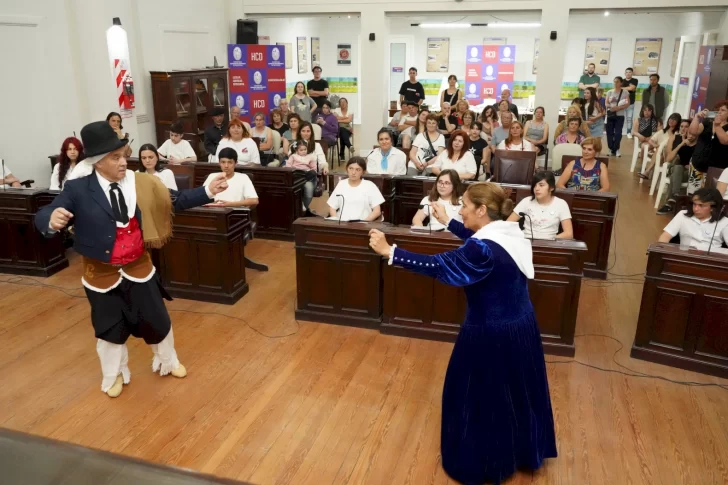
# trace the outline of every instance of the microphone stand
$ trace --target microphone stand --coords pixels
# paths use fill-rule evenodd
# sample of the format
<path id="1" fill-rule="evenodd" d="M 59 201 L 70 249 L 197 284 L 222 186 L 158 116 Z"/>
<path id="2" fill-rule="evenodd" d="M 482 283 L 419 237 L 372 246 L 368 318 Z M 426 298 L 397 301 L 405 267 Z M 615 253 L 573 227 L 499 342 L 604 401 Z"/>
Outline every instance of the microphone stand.
<path id="1" fill-rule="evenodd" d="M 338 194 L 335 196 L 343 198 L 342 199 L 342 206 L 340 211 L 340 215 L 338 223 L 339 226 L 341 224 L 341 220 L 343 215 L 343 211 L 345 204 L 345 198 L 342 194 Z"/>
<path id="2" fill-rule="evenodd" d="M 2 166 L 2 173 L 3 187 L 3 191 L 6 191 L 7 189 L 7 184 L 5 180 L 5 166 L 4 159 L 0 159 L 0 162 Z"/>
<path id="3" fill-rule="evenodd" d="M 709 256 L 711 248 L 715 233 L 717 229 L 719 221 L 723 218 L 721 217 L 715 221 L 715 226 L 711 239 L 707 253 Z M 719 212 L 719 216 L 721 215 Z"/>
<path id="4" fill-rule="evenodd" d="M 528 217 L 531 231 L 531 235 L 530 239 L 533 245 L 533 232 L 532 221 L 529 215 L 524 212 L 520 212 L 518 214 L 521 218 L 521 222 L 520 220 L 519 224 L 522 230 L 525 222 L 524 218 Z"/>

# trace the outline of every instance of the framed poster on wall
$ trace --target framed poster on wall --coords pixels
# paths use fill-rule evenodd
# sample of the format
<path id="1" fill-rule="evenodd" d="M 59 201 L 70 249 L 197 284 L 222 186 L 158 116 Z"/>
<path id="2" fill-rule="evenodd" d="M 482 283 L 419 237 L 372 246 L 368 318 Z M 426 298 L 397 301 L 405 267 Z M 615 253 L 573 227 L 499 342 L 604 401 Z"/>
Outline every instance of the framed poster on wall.
<path id="1" fill-rule="evenodd" d="M 585 71 L 590 62 L 595 64 L 595 73 L 599 75 L 608 75 L 612 38 L 587 38 L 586 41 L 584 67 Z"/>
<path id="2" fill-rule="evenodd" d="M 287 69 L 291 69 L 293 68 L 292 63 L 292 44 L 290 43 L 276 43 L 276 45 L 284 46 L 285 54 L 285 68 Z"/>
<path id="3" fill-rule="evenodd" d="M 538 58 L 539 54 L 540 42 L 539 38 L 536 38 L 534 42 L 534 52 L 533 59 L 532 74 L 537 74 L 537 68 Z"/>
<path id="4" fill-rule="evenodd" d="M 352 63 L 352 44 L 337 44 L 337 65 L 345 65 L 350 66 Z"/>
<path id="5" fill-rule="evenodd" d="M 320 37 L 311 37 L 311 67 L 320 66 L 321 57 L 320 54 Z"/>
<path id="6" fill-rule="evenodd" d="M 301 74 L 308 72 L 307 52 L 306 41 L 306 37 L 297 37 L 297 45 L 298 67 L 298 73 Z"/>
<path id="7" fill-rule="evenodd" d="M 426 72 L 448 72 L 449 68 L 449 38 L 427 38 L 427 55 Z"/>
<path id="8" fill-rule="evenodd" d="M 679 37 L 675 39 L 674 48 L 672 57 L 671 68 L 671 75 L 674 79 L 675 73 L 678 56 L 680 44 L 680 39 Z"/>
<path id="9" fill-rule="evenodd" d="M 647 76 L 658 73 L 662 41 L 662 38 L 642 38 L 636 40 L 634 54 L 633 67 L 635 76 Z"/>

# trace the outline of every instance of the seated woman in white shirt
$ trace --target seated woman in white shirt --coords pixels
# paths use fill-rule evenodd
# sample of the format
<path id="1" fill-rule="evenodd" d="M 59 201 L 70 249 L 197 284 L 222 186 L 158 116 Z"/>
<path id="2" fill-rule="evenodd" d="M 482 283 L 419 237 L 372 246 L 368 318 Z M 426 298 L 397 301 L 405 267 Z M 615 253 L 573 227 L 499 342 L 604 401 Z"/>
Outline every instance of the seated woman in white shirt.
<path id="1" fill-rule="evenodd" d="M 473 154 L 469 150 L 470 146 L 469 135 L 465 132 L 461 130 L 456 130 L 451 135 L 447 146 L 447 150 L 441 152 L 436 161 L 432 166 L 432 174 L 437 175 L 443 170 L 448 169 L 453 169 L 457 171 L 461 179 L 466 180 L 475 179 L 477 168 Z"/>
<path id="2" fill-rule="evenodd" d="M 196 154 L 188 141 L 183 139 L 184 130 L 182 123 L 178 121 L 171 124 L 170 129 L 170 139 L 166 140 L 158 150 L 161 155 L 172 163 L 189 162 L 193 162 L 197 160 Z"/>
<path id="3" fill-rule="evenodd" d="M 728 167 L 721 172 L 721 174 L 717 181 L 716 188 L 723 197 L 724 200 L 728 200 Z"/>
<path id="4" fill-rule="evenodd" d="M 340 181 L 328 199 L 330 217 L 345 221 L 364 221 L 371 222 L 380 218 L 382 213 L 380 206 L 385 201 L 377 186 L 372 181 L 361 179 L 366 171 L 366 162 L 364 158 L 356 156 L 349 159 L 346 167 L 348 178 Z"/>
<path id="5" fill-rule="evenodd" d="M 509 130 L 509 136 L 498 144 L 497 149 L 506 150 L 534 151 L 538 150 L 528 141 L 523 138 L 524 132 L 523 128 L 520 122 L 516 121 L 513 121 Z"/>
<path id="6" fill-rule="evenodd" d="M 306 121 L 301 121 L 299 127 L 297 137 L 295 141 L 299 143 L 303 143 L 309 145 L 310 140 L 314 139 L 314 153 L 316 157 L 317 165 L 317 172 L 327 176 L 328 172 L 328 163 L 326 159 L 326 156 L 319 142 L 315 142 L 313 130 L 311 123 Z M 289 146 L 289 157 L 292 153 L 291 145 Z"/>
<path id="7" fill-rule="evenodd" d="M 457 172 L 451 169 L 447 169 L 440 172 L 428 196 L 424 197 L 421 202 L 420 208 L 412 219 L 412 226 L 423 226 L 425 218 L 429 216 L 429 221 L 428 226 L 434 230 L 446 229 L 434 216 L 434 211 L 431 211 L 431 206 L 437 204 L 445 211 L 450 219 L 454 219 L 462 222 L 462 217 L 459 212 L 462 206 L 462 186 L 460 178 Z"/>
<path id="8" fill-rule="evenodd" d="M 85 156 L 82 143 L 76 137 L 68 137 L 63 142 L 60 153 L 57 158 L 57 162 L 53 168 L 50 183 L 50 190 L 62 190 L 65 183 L 69 175 L 77 163 L 83 160 Z"/>
<path id="9" fill-rule="evenodd" d="M 394 147 L 391 132 L 384 128 L 379 131 L 377 135 L 379 147 L 374 149 L 367 157 L 366 162 L 366 172 L 370 174 L 406 175 L 407 171 L 405 153 Z"/>
<path id="10" fill-rule="evenodd" d="M 258 196 L 250 179 L 246 174 L 235 172 L 235 167 L 238 162 L 237 158 L 238 152 L 229 146 L 218 151 L 218 162 L 222 171 L 225 175 L 227 180 L 228 188 L 214 196 L 215 202 L 207 205 L 221 207 L 252 207 L 258 205 L 259 201 Z M 220 174 L 215 173 L 211 173 L 202 185 L 207 186 Z"/>
<path id="11" fill-rule="evenodd" d="M 145 144 L 140 147 L 138 156 L 142 166 L 138 171 L 147 173 L 158 177 L 168 189 L 178 190 L 174 174 L 171 170 L 164 168 L 159 156 L 157 149 L 151 144 Z"/>
<path id="12" fill-rule="evenodd" d="M 520 213 L 525 213 L 522 229 L 526 238 L 539 239 L 573 239 L 573 232 L 572 217 L 567 203 L 562 199 L 554 195 L 556 184 L 553 172 L 549 171 L 541 171 L 534 174 L 531 186 L 531 196 L 521 200 L 507 220 L 511 222 L 518 222 L 521 218 Z M 561 224 L 562 232 L 557 233 Z"/>
<path id="13" fill-rule="evenodd" d="M 431 168 L 438 156 L 445 150 L 446 144 L 445 137 L 438 130 L 439 117 L 430 113 L 426 118 L 426 128 L 424 132 L 417 135 L 412 143 L 412 147 L 409 152 L 409 161 L 407 165 L 407 175 L 415 176 L 418 175 L 429 175 L 431 172 Z"/>
<path id="14" fill-rule="evenodd" d="M 261 164 L 260 157 L 257 144 L 251 137 L 249 132 L 243 123 L 238 119 L 234 119 L 229 122 L 227 132 L 218 145 L 216 156 L 219 160 L 220 152 L 226 148 L 233 148 L 237 153 L 237 164 Z"/>
<path id="15" fill-rule="evenodd" d="M 702 188 L 693 193 L 692 204 L 687 210 L 680 211 L 665 228 L 658 241 L 664 243 L 669 243 L 672 238 L 679 235 L 681 245 L 687 245 L 692 248 L 704 251 L 720 248 L 723 243 L 728 240 L 728 218 L 721 215 L 724 202 L 719 191 L 713 188 Z"/>
<path id="16" fill-rule="evenodd" d="M 11 170 L 6 163 L 4 166 L 4 173 L 0 175 L 0 188 L 6 188 L 10 187 L 15 188 L 20 188 L 21 186 L 20 181 L 17 177 L 13 175 Z"/>

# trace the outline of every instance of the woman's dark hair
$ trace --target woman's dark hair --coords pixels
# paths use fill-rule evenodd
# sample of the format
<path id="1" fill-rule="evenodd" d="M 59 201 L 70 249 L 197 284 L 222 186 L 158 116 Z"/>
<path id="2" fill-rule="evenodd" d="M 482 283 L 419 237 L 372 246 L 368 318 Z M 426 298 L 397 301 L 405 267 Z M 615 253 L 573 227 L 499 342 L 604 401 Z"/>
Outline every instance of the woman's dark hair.
<path id="1" fill-rule="evenodd" d="M 624 83 L 623 82 L 623 78 L 620 76 L 616 76 L 614 79 L 614 81 L 619 80 L 620 84 Z"/>
<path id="2" fill-rule="evenodd" d="M 450 202 L 454 205 L 459 205 L 462 194 L 462 185 L 460 177 L 457 171 L 452 169 L 445 169 L 440 172 L 436 179 L 435 183 L 429 193 L 428 198 L 431 202 L 436 202 L 440 197 L 437 188 L 437 183 L 440 179 L 442 177 L 446 175 L 450 177 L 450 182 L 452 183 L 453 189 Z"/>
<path id="3" fill-rule="evenodd" d="M 157 172 L 161 172 L 164 165 L 160 159 L 157 149 L 153 144 L 143 144 L 139 149 L 138 156 L 140 165 L 139 172 L 144 172 L 146 170 L 141 162 L 142 154 L 143 151 L 152 151 L 155 155 L 157 159 L 154 169 Z"/>
<path id="4" fill-rule="evenodd" d="M 121 115 L 117 112 L 111 112 L 107 115 L 106 120 L 107 124 L 111 118 L 115 116 L 119 117 L 120 121 L 119 129 L 123 129 L 123 126 L 121 120 L 122 120 Z"/>
<path id="5" fill-rule="evenodd" d="M 321 107 L 326 106 L 327 106 L 331 109 L 332 107 L 331 102 L 328 100 L 324 100 Z"/>
<path id="6" fill-rule="evenodd" d="M 292 153 L 296 153 L 299 146 L 305 146 L 308 154 L 312 153 L 310 150 L 310 143 L 306 143 L 302 141 L 294 141 L 291 145 L 291 151 Z"/>
<path id="7" fill-rule="evenodd" d="M 532 200 L 536 200 L 535 191 L 535 187 L 539 182 L 544 181 L 548 183 L 552 195 L 555 190 L 555 177 L 552 171 L 537 171 L 534 175 L 532 179 L 531 188 L 531 192 Z"/>
<path id="8" fill-rule="evenodd" d="M 682 121 L 682 116 L 678 113 L 674 113 L 669 116 L 667 122 L 664 124 L 663 129 L 663 133 L 667 133 L 667 132 L 669 128 L 669 121 L 671 120 L 675 120 L 676 124 L 675 131 L 679 131 L 680 125 Z"/>
<path id="9" fill-rule="evenodd" d="M 586 90 L 590 92 L 590 99 L 588 103 L 582 106 L 582 118 L 586 119 L 594 114 L 595 105 L 600 106 L 597 93 L 596 88 L 592 87 L 587 87 Z"/>
<path id="10" fill-rule="evenodd" d="M 349 102 L 347 98 L 343 97 L 342 96 L 339 100 L 339 108 L 340 106 L 342 101 L 346 101 L 347 105 L 347 109 L 348 108 L 348 104 Z"/>
<path id="11" fill-rule="evenodd" d="M 643 104 L 640 110 L 639 117 L 642 118 L 644 117 L 645 110 L 648 109 L 651 111 L 651 118 L 656 120 L 655 113 L 655 111 L 653 105 L 649 103 L 645 103 L 647 104 Z"/>
<path id="12" fill-rule="evenodd" d="M 510 109 L 510 102 L 507 100 L 500 100 L 497 104 L 498 108 L 500 105 L 500 104 L 504 103 L 504 102 L 508 104 L 508 105 Z"/>
<path id="13" fill-rule="evenodd" d="M 308 153 L 315 153 L 315 144 L 316 144 L 314 132 L 311 123 L 307 121 L 301 121 L 297 132 L 295 141 L 301 143 L 307 144 Z M 308 141 L 304 140 L 301 135 L 304 127 L 308 127 L 311 131 L 311 135 Z"/>
<path id="14" fill-rule="evenodd" d="M 447 146 L 448 158 L 453 161 L 454 152 L 453 143 L 456 137 L 460 136 L 463 140 L 463 146 L 460 151 L 460 155 L 458 160 L 462 158 L 469 149 L 470 145 L 469 135 L 464 131 L 460 129 L 453 131 L 448 142 Z"/>
<path id="15" fill-rule="evenodd" d="M 346 166 L 347 170 L 349 166 L 353 164 L 357 164 L 365 173 L 367 164 L 366 159 L 360 156 L 354 156 L 349 159 L 346 164 Z"/>
<path id="16" fill-rule="evenodd" d="M 474 126 L 478 127 L 479 130 L 482 131 L 482 123 L 479 121 L 474 121 L 471 127 Z"/>
<path id="17" fill-rule="evenodd" d="M 457 76 L 453 74 L 452 74 L 448 76 L 447 80 L 450 81 L 451 79 L 455 79 L 453 80 L 457 81 Z"/>
<path id="18" fill-rule="evenodd" d="M 381 128 L 377 133 L 377 143 L 380 136 L 380 135 L 385 134 L 388 136 L 389 136 L 391 142 L 395 142 L 394 141 L 392 137 L 392 133 L 387 129 L 385 128 Z"/>
<path id="19" fill-rule="evenodd" d="M 585 101 L 584 99 L 580 97 L 577 97 L 572 99 L 572 103 L 570 104 L 576 104 L 582 108 L 583 109 L 584 104 L 585 106 Z"/>
<path id="20" fill-rule="evenodd" d="M 85 159 L 84 149 L 81 141 L 74 137 L 68 137 L 63 141 L 60 154 L 57 159 L 57 163 L 59 164 L 59 170 L 58 177 L 59 187 L 62 187 L 65 178 L 70 168 L 71 161 L 67 156 L 67 152 L 70 144 L 73 144 L 79 154 L 76 163 L 77 163 Z"/>
<path id="21" fill-rule="evenodd" d="M 170 133 L 180 134 L 184 134 L 184 132 L 183 123 L 179 121 L 175 121 L 175 122 L 171 124 L 169 129 Z"/>
<path id="22" fill-rule="evenodd" d="M 711 212 L 711 217 L 709 222 L 716 222 L 722 218 L 722 211 L 724 202 L 721 194 L 716 188 L 701 188 L 693 194 L 692 200 L 698 199 L 700 201 L 704 203 L 712 203 Z M 690 217 L 694 216 L 693 206 L 690 204 L 687 209 L 686 217 Z"/>
<path id="23" fill-rule="evenodd" d="M 487 113 L 490 109 L 492 114 L 491 117 L 493 121 L 498 121 L 498 117 L 497 110 L 491 105 L 490 105 L 485 108 L 481 114 L 480 119 L 481 122 L 485 122 L 487 119 Z"/>
<path id="24" fill-rule="evenodd" d="M 422 108 L 418 113 L 416 121 L 416 123 L 413 128 L 413 134 L 412 139 L 418 134 L 423 132 L 426 131 L 426 123 L 427 119 L 425 119 L 423 131 L 420 131 L 420 115 L 424 112 L 428 113 L 428 117 L 430 112 L 429 108 Z"/>
<path id="25" fill-rule="evenodd" d="M 300 81 L 295 84 L 293 94 L 294 92 L 294 95 L 298 94 L 297 87 L 300 84 L 303 88 L 302 94 L 307 95 L 306 87 L 304 83 Z"/>
<path id="26" fill-rule="evenodd" d="M 566 122 L 567 129 L 572 122 L 576 122 L 578 126 L 577 125 L 577 129 L 580 128 L 582 121 L 580 118 L 574 117 L 572 117 L 567 119 L 567 124 Z"/>
<path id="27" fill-rule="evenodd" d="M 236 150 L 230 147 L 227 147 L 222 149 L 218 155 L 218 161 L 223 158 L 229 159 L 237 162 L 238 158 L 238 155 Z"/>

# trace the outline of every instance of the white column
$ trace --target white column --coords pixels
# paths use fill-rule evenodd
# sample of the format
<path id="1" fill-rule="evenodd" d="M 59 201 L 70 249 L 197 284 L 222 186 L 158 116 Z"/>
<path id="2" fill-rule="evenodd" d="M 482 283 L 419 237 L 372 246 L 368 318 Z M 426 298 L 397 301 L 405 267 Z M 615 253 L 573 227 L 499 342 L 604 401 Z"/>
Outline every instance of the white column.
<path id="1" fill-rule="evenodd" d="M 719 35 L 718 33 L 717 45 L 728 45 L 728 8 L 723 14 L 721 19 L 721 23 L 718 29 Z"/>
<path id="2" fill-rule="evenodd" d="M 563 77 L 569 19 L 569 8 L 562 3 L 552 2 L 544 2 L 544 8 L 542 12 L 541 27 L 539 35 L 540 41 L 537 77 L 535 95 L 535 107 L 542 106 L 545 110 L 545 119 L 548 123 L 550 128 L 549 139 L 549 145 L 552 141 L 554 131 L 558 123 L 558 113 L 560 105 L 560 96 Z M 557 31 L 557 40 L 550 40 L 551 31 Z"/>
<path id="3" fill-rule="evenodd" d="M 387 88 L 386 77 L 387 72 L 386 59 L 386 51 L 388 43 L 389 23 L 381 6 L 377 5 L 363 7 L 361 11 L 361 45 L 358 60 L 361 66 L 361 76 L 359 80 L 359 95 L 362 99 L 361 108 L 361 126 L 355 144 L 360 154 L 365 155 L 371 150 L 366 148 L 376 143 L 376 134 L 379 129 L 386 124 L 387 102 L 386 92 Z M 375 36 L 375 40 L 370 42 L 369 37 L 372 32 Z"/>

